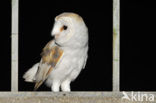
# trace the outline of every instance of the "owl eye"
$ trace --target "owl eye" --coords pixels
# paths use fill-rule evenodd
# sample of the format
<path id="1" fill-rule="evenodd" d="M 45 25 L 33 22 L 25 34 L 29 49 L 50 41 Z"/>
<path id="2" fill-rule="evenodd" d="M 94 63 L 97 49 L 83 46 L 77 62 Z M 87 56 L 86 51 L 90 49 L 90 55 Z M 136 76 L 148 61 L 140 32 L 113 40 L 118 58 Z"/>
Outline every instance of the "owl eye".
<path id="1" fill-rule="evenodd" d="M 64 30 L 67 30 L 68 27 L 65 25 L 63 27 Z"/>

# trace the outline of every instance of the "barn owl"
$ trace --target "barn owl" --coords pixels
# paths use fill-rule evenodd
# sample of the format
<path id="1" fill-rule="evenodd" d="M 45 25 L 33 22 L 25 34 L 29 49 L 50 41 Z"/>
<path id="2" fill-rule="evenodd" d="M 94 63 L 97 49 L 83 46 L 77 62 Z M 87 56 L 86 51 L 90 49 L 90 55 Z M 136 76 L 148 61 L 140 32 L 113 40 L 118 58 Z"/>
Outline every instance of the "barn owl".
<path id="1" fill-rule="evenodd" d="M 52 31 L 51 35 L 54 36 L 54 39 L 47 43 L 47 44 L 43 49 L 43 50 L 41 54 L 42 57 L 39 63 L 37 63 L 24 74 L 23 78 L 24 78 L 26 82 L 34 82 L 36 83 L 34 89 L 38 89 L 40 85 L 44 82 L 45 82 L 47 86 L 51 88 L 51 90 L 55 92 L 59 92 L 61 88 L 61 90 L 67 92 L 71 91 L 70 87 L 70 83 L 75 80 L 83 68 L 85 68 L 86 63 L 88 55 L 88 29 L 82 18 L 82 17 L 77 14 L 73 13 L 65 12 L 55 17 L 55 22 Z"/>

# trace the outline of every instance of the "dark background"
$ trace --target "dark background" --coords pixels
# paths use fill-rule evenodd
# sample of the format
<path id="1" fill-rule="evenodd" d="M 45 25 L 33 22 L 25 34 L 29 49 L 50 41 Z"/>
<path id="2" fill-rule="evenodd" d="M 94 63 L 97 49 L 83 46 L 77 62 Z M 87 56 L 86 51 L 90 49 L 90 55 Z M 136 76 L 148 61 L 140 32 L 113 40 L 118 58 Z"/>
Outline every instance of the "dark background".
<path id="1" fill-rule="evenodd" d="M 85 3 L 82 1 L 52 1 L 26 0 L 20 0 L 19 25 L 19 91 L 32 91 L 34 84 L 32 83 L 27 83 L 22 79 L 22 75 L 34 64 L 40 60 L 40 53 L 42 49 L 48 41 L 52 39 L 50 35 L 54 20 L 55 16 L 65 11 L 69 11 L 78 13 L 84 18 L 85 22 L 88 27 L 89 31 L 89 56 L 88 61 L 86 67 L 79 76 L 71 85 L 72 91 L 108 91 L 112 90 L 112 24 L 112 0 L 106 0 L 102 2 L 96 1 L 89 1 Z M 121 46 L 120 44 L 121 49 L 120 56 L 121 54 L 120 71 L 120 91 L 156 91 L 155 74 L 155 56 L 156 58 L 155 49 L 155 26 L 156 22 L 155 9 L 155 3 L 149 0 L 148 2 L 144 0 L 121 0 L 121 27 L 120 32 L 121 36 L 120 38 Z M 0 79 L 0 91 L 10 91 L 11 83 L 11 65 L 10 61 L 11 55 L 11 35 L 11 0 L 5 0 L 1 1 L 2 5 L 0 8 L 1 16 L 0 23 L 0 27 L 1 34 L 0 41 L 1 47 L 0 51 L 1 57 L 0 62 L 1 66 Z M 50 88 L 47 88 L 44 84 L 38 91 L 50 91 Z"/>
<path id="2" fill-rule="evenodd" d="M 11 32 L 11 0 L 2 0 L 4 1 L 0 1 L 1 6 L 0 7 L 0 56 L 1 54 L 0 59 L 0 91 L 10 91 L 11 89 L 11 34 L 10 36 Z"/>
<path id="3" fill-rule="evenodd" d="M 31 66 L 40 61 L 40 54 L 42 49 L 46 44 L 46 43 L 52 39 L 50 35 L 54 22 L 55 15 L 56 16 L 63 12 L 73 12 L 77 13 L 82 16 L 89 30 L 89 56 L 86 67 L 80 74 L 78 78 L 73 82 L 71 84 L 71 91 L 112 91 L 112 0 L 106 0 L 102 2 L 97 2 L 93 1 L 85 2 L 81 0 L 74 1 L 74 0 L 70 1 L 64 0 L 51 0 L 47 1 L 33 0 L 20 0 L 20 10 L 19 14 L 20 18 L 19 41 L 19 91 L 33 91 L 34 83 L 28 83 L 24 82 L 22 76 Z M 52 89 L 42 85 L 38 91 L 49 91 Z"/>
<path id="4" fill-rule="evenodd" d="M 120 51 L 121 57 L 120 67 L 121 73 L 120 79 L 121 81 L 121 87 L 120 89 L 125 91 L 152 91 L 152 90 L 156 91 L 156 81 L 155 77 L 156 73 L 155 69 L 156 69 L 155 65 L 156 63 L 156 45 L 155 47 L 156 42 L 155 41 L 156 19 L 155 10 L 156 12 L 155 3 L 150 0 L 121 0 L 121 53 Z"/>

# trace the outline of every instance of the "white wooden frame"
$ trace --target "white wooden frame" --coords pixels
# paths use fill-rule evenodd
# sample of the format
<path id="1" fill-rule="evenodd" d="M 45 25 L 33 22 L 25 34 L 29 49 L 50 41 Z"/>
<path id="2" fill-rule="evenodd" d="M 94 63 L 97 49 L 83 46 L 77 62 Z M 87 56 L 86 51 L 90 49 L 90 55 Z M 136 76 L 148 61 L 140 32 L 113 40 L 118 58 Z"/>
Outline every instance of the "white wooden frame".
<path id="1" fill-rule="evenodd" d="M 12 39 L 11 40 L 12 46 L 11 51 L 12 49 L 11 54 L 12 52 L 11 57 L 12 55 L 11 60 L 11 91 L 13 92 L 17 92 L 18 90 L 18 13 L 19 1 L 17 0 L 12 0 L 12 26 L 11 33 L 12 31 L 11 35 Z"/>

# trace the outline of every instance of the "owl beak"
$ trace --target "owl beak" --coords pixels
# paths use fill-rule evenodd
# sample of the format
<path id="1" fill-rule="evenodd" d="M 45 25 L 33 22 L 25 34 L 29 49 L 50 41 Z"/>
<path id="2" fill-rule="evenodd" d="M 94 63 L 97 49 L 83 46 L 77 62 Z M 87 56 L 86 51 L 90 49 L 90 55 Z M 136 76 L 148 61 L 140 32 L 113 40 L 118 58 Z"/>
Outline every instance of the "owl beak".
<path id="1" fill-rule="evenodd" d="M 54 37 L 55 35 L 55 33 L 51 33 L 51 36 Z"/>
<path id="2" fill-rule="evenodd" d="M 58 33 L 56 34 L 52 34 L 52 38 L 53 36 L 56 40 L 58 38 L 60 34 Z"/>
<path id="3" fill-rule="evenodd" d="M 52 36 L 51 34 L 52 38 L 56 37 L 52 34 Z"/>
<path id="4" fill-rule="evenodd" d="M 60 35 L 61 34 L 56 34 L 55 37 L 56 40 Z"/>

